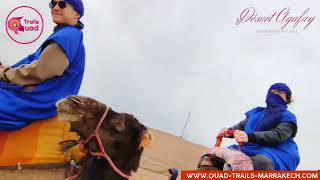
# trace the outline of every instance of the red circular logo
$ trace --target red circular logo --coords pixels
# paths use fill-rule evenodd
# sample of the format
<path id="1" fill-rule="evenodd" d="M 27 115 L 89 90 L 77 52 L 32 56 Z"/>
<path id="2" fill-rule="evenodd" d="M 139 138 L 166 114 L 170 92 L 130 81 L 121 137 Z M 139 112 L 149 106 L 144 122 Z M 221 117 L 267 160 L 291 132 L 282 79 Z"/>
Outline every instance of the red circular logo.
<path id="1" fill-rule="evenodd" d="M 11 11 L 7 17 L 6 22 L 6 31 L 9 37 L 15 42 L 21 44 L 29 44 L 34 42 L 38 39 L 39 39 L 41 35 L 43 32 L 44 26 L 44 22 L 42 17 L 40 13 L 35 8 L 28 6 L 19 6 Z"/>

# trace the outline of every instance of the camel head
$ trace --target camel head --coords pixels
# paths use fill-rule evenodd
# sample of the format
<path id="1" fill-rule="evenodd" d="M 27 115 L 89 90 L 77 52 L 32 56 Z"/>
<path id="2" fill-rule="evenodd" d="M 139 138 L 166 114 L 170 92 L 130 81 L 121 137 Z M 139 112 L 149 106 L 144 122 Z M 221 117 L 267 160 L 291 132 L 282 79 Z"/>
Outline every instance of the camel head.
<path id="1" fill-rule="evenodd" d="M 152 137 L 147 128 L 136 119 L 133 115 L 125 113 L 119 113 L 114 111 L 110 108 L 99 130 L 99 135 L 102 141 L 102 143 L 106 151 L 115 164 L 125 173 L 130 174 L 132 170 L 135 171 L 138 169 L 140 158 L 145 146 L 151 143 Z M 68 122 L 71 124 L 71 131 L 77 132 L 81 139 L 86 139 L 95 129 L 97 125 L 107 108 L 106 105 L 94 99 L 83 96 L 69 96 L 56 103 L 57 110 L 60 120 Z M 86 164 L 88 170 L 91 168 L 87 166 L 93 166 L 99 162 L 104 165 L 108 168 L 108 164 L 100 161 L 102 159 L 94 159 L 94 157 L 86 157 L 90 159 L 90 163 Z M 88 149 L 94 152 L 100 151 L 96 140 L 91 140 L 87 146 Z M 93 175 L 99 173 L 95 172 L 91 172 Z M 100 169 L 95 167 L 94 169 Z M 93 179 L 95 178 L 91 177 L 89 178 Z"/>

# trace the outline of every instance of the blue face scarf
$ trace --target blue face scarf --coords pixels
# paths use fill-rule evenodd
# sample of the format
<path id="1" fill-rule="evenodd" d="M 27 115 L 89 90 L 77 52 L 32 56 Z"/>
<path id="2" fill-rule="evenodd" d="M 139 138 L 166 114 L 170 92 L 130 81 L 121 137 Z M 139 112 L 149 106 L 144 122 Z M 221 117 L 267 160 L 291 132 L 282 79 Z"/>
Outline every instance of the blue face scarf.
<path id="1" fill-rule="evenodd" d="M 287 108 L 287 102 L 285 102 L 278 94 L 274 94 L 273 95 L 272 90 L 277 90 L 282 91 L 289 95 L 290 97 L 292 93 L 290 89 L 286 84 L 282 83 L 278 83 L 274 84 L 269 88 L 268 93 L 266 99 L 267 106 L 265 114 L 263 119 L 259 122 L 256 130 L 259 131 L 269 130 L 270 129 L 276 127 L 279 123 L 281 116 L 282 112 L 286 110 Z"/>

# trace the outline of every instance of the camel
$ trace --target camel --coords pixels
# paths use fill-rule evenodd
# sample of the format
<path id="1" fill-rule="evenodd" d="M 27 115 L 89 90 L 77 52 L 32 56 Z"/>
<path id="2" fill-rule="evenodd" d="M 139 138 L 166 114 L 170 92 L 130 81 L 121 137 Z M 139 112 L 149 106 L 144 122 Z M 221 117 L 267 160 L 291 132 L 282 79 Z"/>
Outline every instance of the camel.
<path id="1" fill-rule="evenodd" d="M 99 180 L 108 179 L 117 180 L 128 179 L 132 171 L 136 172 L 139 166 L 139 163 L 144 147 L 150 144 L 152 137 L 145 126 L 140 123 L 133 115 L 125 113 L 118 113 L 114 111 L 109 107 L 102 103 L 91 98 L 82 96 L 70 96 L 56 103 L 57 110 L 60 120 L 70 122 L 71 126 L 71 130 L 77 133 L 83 141 L 82 146 L 88 153 L 80 163 L 81 167 L 79 176 L 77 178 L 80 180 Z M 79 143 L 80 142 L 65 142 L 61 144 L 64 150 Z M 96 137 L 91 134 L 96 131 Z"/>

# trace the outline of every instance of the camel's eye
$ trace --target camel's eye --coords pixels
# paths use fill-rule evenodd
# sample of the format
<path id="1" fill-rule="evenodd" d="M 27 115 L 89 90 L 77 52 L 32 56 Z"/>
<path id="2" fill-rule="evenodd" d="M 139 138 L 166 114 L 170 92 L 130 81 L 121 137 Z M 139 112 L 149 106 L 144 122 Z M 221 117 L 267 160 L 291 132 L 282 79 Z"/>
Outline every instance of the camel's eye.
<path id="1" fill-rule="evenodd" d="M 114 119 L 110 121 L 110 124 L 114 131 L 115 129 L 117 132 L 121 132 L 126 128 L 125 124 L 123 120 Z"/>

